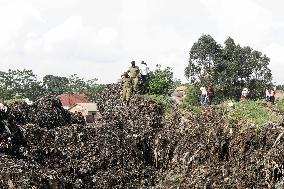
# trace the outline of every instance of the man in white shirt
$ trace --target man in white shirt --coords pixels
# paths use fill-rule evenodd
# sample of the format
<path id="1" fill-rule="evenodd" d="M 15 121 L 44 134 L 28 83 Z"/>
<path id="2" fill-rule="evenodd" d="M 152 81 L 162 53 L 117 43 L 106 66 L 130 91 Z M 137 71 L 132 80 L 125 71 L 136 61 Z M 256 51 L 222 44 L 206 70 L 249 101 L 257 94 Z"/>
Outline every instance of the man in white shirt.
<path id="1" fill-rule="evenodd" d="M 266 101 L 269 102 L 270 100 L 270 96 L 271 94 L 270 89 L 267 88 L 265 94 L 266 92 Z"/>
<path id="2" fill-rule="evenodd" d="M 248 96 L 249 92 L 250 91 L 246 88 L 244 88 L 242 92 L 242 95 L 246 98 Z"/>
<path id="3" fill-rule="evenodd" d="M 200 102 L 201 105 L 206 105 L 207 103 L 207 91 L 205 87 L 201 87 L 200 90 L 201 91 Z"/>
<path id="4" fill-rule="evenodd" d="M 140 73 L 142 81 L 142 85 L 144 85 L 146 82 L 149 71 L 149 68 L 148 68 L 146 63 L 143 61 L 141 62 L 141 66 L 139 66 L 140 70 Z"/>

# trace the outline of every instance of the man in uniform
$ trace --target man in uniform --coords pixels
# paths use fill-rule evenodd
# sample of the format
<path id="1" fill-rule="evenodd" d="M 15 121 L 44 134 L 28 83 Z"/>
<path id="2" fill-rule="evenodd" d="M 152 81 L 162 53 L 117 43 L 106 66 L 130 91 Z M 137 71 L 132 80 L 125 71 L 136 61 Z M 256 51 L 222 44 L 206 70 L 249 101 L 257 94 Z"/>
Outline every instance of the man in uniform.
<path id="1" fill-rule="evenodd" d="M 139 67 L 137 66 L 135 66 L 135 61 L 133 61 L 132 60 L 131 65 L 128 71 L 129 73 L 132 84 L 132 88 L 134 92 L 135 91 L 136 92 L 138 88 L 138 84 L 139 78 L 138 80 L 139 72 Z"/>
<path id="2" fill-rule="evenodd" d="M 123 102 L 126 102 L 127 106 L 129 104 L 129 100 L 132 92 L 132 86 L 131 79 L 128 74 L 128 72 L 126 72 L 121 76 L 123 76 L 122 79 L 122 85 L 123 89 L 122 98 Z"/>

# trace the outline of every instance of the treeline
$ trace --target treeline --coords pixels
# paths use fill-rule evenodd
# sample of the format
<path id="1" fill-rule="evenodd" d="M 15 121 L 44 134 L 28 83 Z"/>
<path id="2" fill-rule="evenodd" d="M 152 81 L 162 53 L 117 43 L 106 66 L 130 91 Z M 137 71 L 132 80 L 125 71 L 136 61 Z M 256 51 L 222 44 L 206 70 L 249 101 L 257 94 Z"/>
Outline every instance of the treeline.
<path id="1" fill-rule="evenodd" d="M 272 76 L 271 71 L 268 67 L 270 60 L 266 55 L 248 46 L 242 46 L 235 43 L 233 39 L 229 37 L 225 40 L 224 45 L 219 44 L 209 35 L 202 35 L 195 44 L 194 43 L 189 53 L 189 63 L 185 70 L 185 76 L 193 83 L 205 86 L 207 86 L 211 83 L 215 88 L 218 97 L 222 99 L 227 98 L 239 98 L 241 92 L 244 87 L 248 88 L 250 90 L 251 98 L 259 98 L 264 96 L 265 88 L 271 84 L 272 80 Z"/>
<path id="2" fill-rule="evenodd" d="M 86 94 L 89 98 L 93 98 L 97 92 L 100 92 L 104 87 L 104 85 L 96 83 L 97 79 L 86 80 L 79 77 L 75 74 L 68 77 L 63 77 L 59 76 L 49 75 L 44 76 L 42 81 L 39 81 L 37 77 L 32 70 L 25 70 L 9 70 L 6 72 L 0 72 L 0 97 L 2 101 L 20 98 L 29 98 L 30 100 L 34 100 L 40 96 L 47 95 L 58 95 L 64 93 L 82 93 Z"/>

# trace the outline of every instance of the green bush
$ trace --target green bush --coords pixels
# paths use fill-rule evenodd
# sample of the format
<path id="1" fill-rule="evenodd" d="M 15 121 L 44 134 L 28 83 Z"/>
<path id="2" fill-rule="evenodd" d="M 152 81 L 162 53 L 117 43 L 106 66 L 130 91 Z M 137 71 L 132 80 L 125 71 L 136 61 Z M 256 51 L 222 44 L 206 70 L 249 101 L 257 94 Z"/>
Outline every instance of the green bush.
<path id="1" fill-rule="evenodd" d="M 187 108 L 194 106 L 198 106 L 200 105 L 199 98 L 199 87 L 196 85 L 190 85 L 186 86 L 189 88 L 185 91 L 185 96 L 182 103 L 182 107 Z"/>
<path id="2" fill-rule="evenodd" d="M 147 81 L 146 86 L 148 92 L 147 93 L 151 95 L 170 95 L 170 94 L 175 87 L 175 83 L 176 83 L 173 77 L 173 73 L 172 68 L 168 67 L 167 67 L 164 69 L 161 68 L 161 65 L 156 65 L 156 69 L 153 71 L 152 71 L 149 73 Z"/>
<path id="3" fill-rule="evenodd" d="M 218 106 L 219 113 L 233 126 L 243 126 L 254 125 L 258 128 L 259 128 L 269 123 L 279 124 L 282 122 L 282 118 L 268 108 L 263 106 L 261 101 L 256 101 L 247 100 L 243 101 L 234 103 L 234 107 L 229 107 L 228 105 L 228 101 L 227 101 L 223 103 Z"/>
<path id="4" fill-rule="evenodd" d="M 165 112 L 167 112 L 171 110 L 171 106 L 169 101 L 169 97 L 162 95 L 148 95 L 150 99 L 151 98 L 153 100 L 162 107 Z"/>
<path id="5" fill-rule="evenodd" d="M 281 99 L 276 102 L 276 107 L 279 111 L 284 112 L 284 98 Z"/>

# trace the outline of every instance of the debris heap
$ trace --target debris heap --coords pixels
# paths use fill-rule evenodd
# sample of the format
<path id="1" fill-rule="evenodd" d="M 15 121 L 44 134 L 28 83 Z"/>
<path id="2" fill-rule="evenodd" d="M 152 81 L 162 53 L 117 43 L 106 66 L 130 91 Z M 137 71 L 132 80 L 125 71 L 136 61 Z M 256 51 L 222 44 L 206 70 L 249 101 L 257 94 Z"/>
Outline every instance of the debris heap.
<path id="1" fill-rule="evenodd" d="M 171 125 L 171 128 L 165 128 L 161 134 L 162 138 L 160 143 L 164 145 L 165 141 L 171 141 L 159 151 L 168 153 L 159 155 L 162 163 L 165 156 L 170 156 L 170 161 L 165 161 L 167 166 L 161 169 L 157 182 L 159 183 L 159 188 L 272 188 L 283 187 L 284 155 L 283 149 L 284 147 L 284 141 L 283 137 L 284 130 L 282 126 L 268 125 L 259 130 L 254 126 L 247 128 L 229 128 L 215 112 L 213 108 L 204 108 L 201 114 L 197 115 L 190 112 L 176 113 L 179 120 L 179 124 L 173 123 L 174 120 L 168 119 L 167 127 Z M 172 147 L 174 143 L 174 150 Z"/>
<path id="2" fill-rule="evenodd" d="M 170 114 L 164 114 L 162 108 L 149 98 L 135 93 L 127 106 L 123 104 L 120 98 L 121 87 L 117 84 L 113 84 L 106 87 L 98 97 L 98 106 L 101 116 L 96 125 L 85 125 L 82 116 L 73 114 L 63 109 L 59 101 L 51 97 L 42 98 L 32 105 L 18 103 L 10 105 L 6 112 L 0 110 L 0 188 L 96 188 L 100 189 L 117 188 L 228 188 L 283 188 L 284 152 L 283 126 L 268 125 L 259 130 L 254 127 L 242 128 L 233 128 L 226 124 L 213 108 L 209 107 L 203 108 L 201 114 L 177 109 Z"/>

